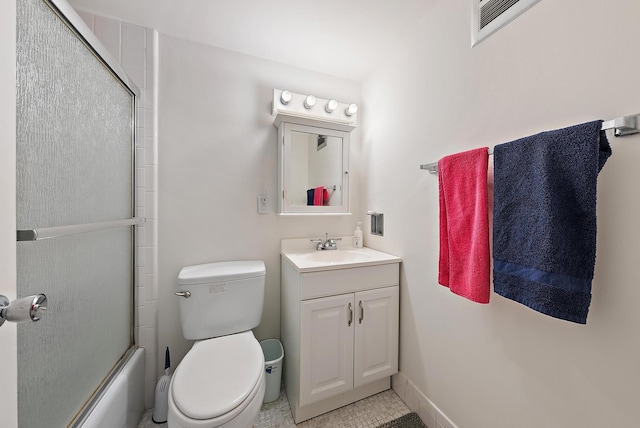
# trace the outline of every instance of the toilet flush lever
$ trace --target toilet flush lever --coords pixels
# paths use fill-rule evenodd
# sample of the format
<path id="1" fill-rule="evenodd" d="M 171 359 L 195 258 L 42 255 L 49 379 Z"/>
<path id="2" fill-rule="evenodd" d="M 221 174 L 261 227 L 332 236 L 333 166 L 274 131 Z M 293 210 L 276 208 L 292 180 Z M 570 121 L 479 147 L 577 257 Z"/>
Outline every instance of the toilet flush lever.
<path id="1" fill-rule="evenodd" d="M 9 321 L 18 323 L 25 322 L 34 322 L 38 321 L 43 317 L 47 307 L 47 297 L 43 294 L 38 294 L 25 297 L 10 302 L 8 298 L 0 294 L 0 326 L 6 321 Z"/>
<path id="2" fill-rule="evenodd" d="M 189 291 L 186 291 L 182 292 L 175 292 L 175 295 L 180 297 L 189 298 L 191 296 L 191 292 Z"/>

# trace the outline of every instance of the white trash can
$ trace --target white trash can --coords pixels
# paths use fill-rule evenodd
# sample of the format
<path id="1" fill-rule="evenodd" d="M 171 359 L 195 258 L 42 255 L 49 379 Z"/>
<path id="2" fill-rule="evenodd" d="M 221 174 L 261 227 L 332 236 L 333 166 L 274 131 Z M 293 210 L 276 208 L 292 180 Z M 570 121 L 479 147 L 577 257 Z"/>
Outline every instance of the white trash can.
<path id="1" fill-rule="evenodd" d="M 268 403 L 276 400 L 279 398 L 281 381 L 282 363 L 284 355 L 284 351 L 281 342 L 276 339 L 268 339 L 260 342 L 263 352 L 265 360 L 266 384 L 265 395 L 262 403 Z"/>

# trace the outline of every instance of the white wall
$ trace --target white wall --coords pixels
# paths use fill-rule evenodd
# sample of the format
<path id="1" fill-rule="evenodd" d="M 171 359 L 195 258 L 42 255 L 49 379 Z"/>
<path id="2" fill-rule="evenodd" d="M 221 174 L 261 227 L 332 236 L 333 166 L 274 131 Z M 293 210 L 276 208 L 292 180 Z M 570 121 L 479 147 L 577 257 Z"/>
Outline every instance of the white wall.
<path id="1" fill-rule="evenodd" d="M 309 183 L 309 135 L 301 132 L 291 132 L 291 147 L 290 154 L 291 160 L 290 175 L 290 179 L 286 186 L 291 192 L 290 196 L 292 205 L 306 206 L 307 202 L 307 190 L 310 188 Z"/>
<path id="2" fill-rule="evenodd" d="M 161 35 L 159 42 L 159 147 L 159 220 L 158 227 L 159 269 L 158 324 L 159 350 L 169 345 L 174 368 L 192 345 L 183 339 L 179 320 L 176 279 L 182 266 L 225 260 L 260 259 L 265 261 L 267 273 L 264 311 L 261 325 L 254 331 L 258 339 L 280 338 L 280 239 L 285 238 L 351 234 L 357 221 L 363 221 L 364 209 L 355 198 L 351 201 L 352 216 L 279 216 L 275 214 L 277 186 L 277 129 L 272 125 L 271 106 L 273 88 L 285 88 L 297 93 L 311 93 L 318 97 L 356 103 L 360 102 L 360 84 L 167 36 Z M 357 172 L 360 167 L 360 138 L 357 130 L 352 133 L 351 145 L 352 159 L 350 169 Z M 264 191 L 268 194 L 272 212 L 261 215 L 257 213 L 257 196 Z M 351 180 L 354 194 L 358 195 L 358 179 Z"/>
<path id="3" fill-rule="evenodd" d="M 613 0 L 606 3 L 580 0 L 544 1 L 475 48 L 470 48 L 468 0 L 440 1 L 400 51 L 363 84 L 362 152 L 363 181 L 369 206 L 385 213 L 385 237 L 364 236 L 367 245 L 402 256 L 400 369 L 405 376 L 395 378 L 399 394 L 430 423 L 435 422 L 433 403 L 460 428 L 615 427 L 640 426 L 640 290 L 637 270 L 640 241 L 638 186 L 640 179 L 640 136 L 611 139 L 614 153 L 600 175 L 598 191 L 598 252 L 590 313 L 586 326 L 553 319 L 492 293 L 490 305 L 473 304 L 437 284 L 438 236 L 438 178 L 418 169 L 420 164 L 435 161 L 444 155 L 483 146 L 491 146 L 542 131 L 600 118 L 607 119 L 640 112 L 639 72 L 640 4 L 637 0 Z M 441 416 L 437 421 L 445 427 L 452 425 Z"/>

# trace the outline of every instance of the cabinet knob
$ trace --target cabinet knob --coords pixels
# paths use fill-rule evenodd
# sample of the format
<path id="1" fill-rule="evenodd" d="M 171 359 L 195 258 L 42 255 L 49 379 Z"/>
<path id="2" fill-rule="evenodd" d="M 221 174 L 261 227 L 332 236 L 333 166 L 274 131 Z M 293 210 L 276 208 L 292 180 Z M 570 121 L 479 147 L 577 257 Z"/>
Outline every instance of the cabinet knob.
<path id="1" fill-rule="evenodd" d="M 352 304 L 349 302 L 348 306 L 349 314 L 348 326 L 352 326 L 351 325 L 353 321 L 353 311 Z"/>
<path id="2" fill-rule="evenodd" d="M 362 322 L 364 318 L 364 310 L 363 306 L 362 301 L 359 301 L 360 316 L 359 317 L 359 324 L 362 324 Z"/>

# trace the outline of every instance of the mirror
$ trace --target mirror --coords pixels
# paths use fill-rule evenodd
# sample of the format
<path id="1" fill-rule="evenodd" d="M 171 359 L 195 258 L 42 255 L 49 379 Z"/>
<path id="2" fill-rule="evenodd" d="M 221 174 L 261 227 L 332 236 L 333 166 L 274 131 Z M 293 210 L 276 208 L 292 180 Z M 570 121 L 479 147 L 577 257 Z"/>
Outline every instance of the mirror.
<path id="1" fill-rule="evenodd" d="M 280 167 L 279 183 L 280 187 L 279 213 L 313 214 L 330 213 L 349 213 L 348 200 L 348 169 L 349 133 L 342 131 L 298 124 L 282 122 L 279 127 L 279 139 L 282 143 L 279 151 Z"/>

